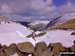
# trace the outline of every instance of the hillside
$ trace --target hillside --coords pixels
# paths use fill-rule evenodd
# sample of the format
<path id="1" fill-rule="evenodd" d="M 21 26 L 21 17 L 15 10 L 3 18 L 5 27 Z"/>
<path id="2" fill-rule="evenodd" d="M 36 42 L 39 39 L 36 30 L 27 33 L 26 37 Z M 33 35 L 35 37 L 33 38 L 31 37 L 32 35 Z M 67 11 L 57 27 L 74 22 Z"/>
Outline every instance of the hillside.
<path id="1" fill-rule="evenodd" d="M 66 28 L 67 29 L 75 29 L 75 19 L 71 19 L 73 20 L 70 20 L 66 22 L 55 27 L 55 28 L 60 29 Z"/>
<path id="2" fill-rule="evenodd" d="M 74 22 L 75 20 L 74 21 L 72 19 L 74 19 L 75 19 L 75 14 L 75 13 L 71 13 L 69 14 L 65 14 L 58 16 L 57 17 L 52 19 L 46 26 L 40 29 L 41 30 L 45 30 L 55 28 L 56 26 L 66 23 L 64 24 L 68 24 L 69 26 L 68 25 L 69 28 L 75 24 L 72 25 L 73 24 L 71 22 L 72 22 Z M 71 20 L 73 21 L 70 22 L 68 23 L 65 22 L 71 21 L 69 20 Z M 63 25 L 64 26 L 65 28 L 65 25 Z M 71 24 L 70 26 L 69 24 Z M 66 26 L 66 27 L 67 27 L 67 26 Z"/>

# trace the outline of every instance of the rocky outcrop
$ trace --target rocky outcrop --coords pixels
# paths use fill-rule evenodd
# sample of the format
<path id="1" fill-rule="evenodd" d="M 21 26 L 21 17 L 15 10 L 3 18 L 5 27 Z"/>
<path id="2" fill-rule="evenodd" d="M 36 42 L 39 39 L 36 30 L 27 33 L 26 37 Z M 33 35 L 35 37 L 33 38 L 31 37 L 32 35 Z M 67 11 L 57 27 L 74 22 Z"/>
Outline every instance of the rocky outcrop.
<path id="1" fill-rule="evenodd" d="M 75 32 L 72 32 L 71 35 L 75 35 Z"/>

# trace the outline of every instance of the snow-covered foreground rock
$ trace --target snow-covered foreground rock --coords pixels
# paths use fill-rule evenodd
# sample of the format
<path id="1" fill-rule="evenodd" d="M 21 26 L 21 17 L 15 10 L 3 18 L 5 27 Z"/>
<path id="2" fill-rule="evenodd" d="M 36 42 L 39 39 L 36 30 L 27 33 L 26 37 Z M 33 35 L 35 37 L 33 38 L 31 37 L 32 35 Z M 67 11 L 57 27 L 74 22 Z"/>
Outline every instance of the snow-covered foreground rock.
<path id="1" fill-rule="evenodd" d="M 54 30 L 56 31 L 52 31 L 45 33 L 47 34 L 41 37 L 36 37 L 35 40 L 36 38 L 36 42 L 38 42 L 42 41 L 46 42 L 47 45 L 51 44 L 49 43 L 54 43 L 58 42 L 62 43 L 63 46 L 67 47 L 71 47 L 73 44 L 74 39 L 75 41 L 75 36 L 73 36 L 70 34 L 74 31 L 70 31 L 60 30 Z"/>

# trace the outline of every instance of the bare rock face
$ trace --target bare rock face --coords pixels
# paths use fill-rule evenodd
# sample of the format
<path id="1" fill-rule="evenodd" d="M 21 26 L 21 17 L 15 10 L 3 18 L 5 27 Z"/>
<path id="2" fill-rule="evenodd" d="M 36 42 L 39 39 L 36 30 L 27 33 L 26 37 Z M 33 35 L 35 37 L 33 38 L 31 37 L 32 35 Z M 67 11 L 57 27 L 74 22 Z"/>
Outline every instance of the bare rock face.
<path id="1" fill-rule="evenodd" d="M 35 50 L 33 45 L 29 42 L 24 42 L 22 43 L 18 43 L 17 48 L 18 46 L 18 49 L 22 52 L 30 53 L 34 53 Z"/>
<path id="2" fill-rule="evenodd" d="M 38 43 L 37 43 L 35 47 L 36 51 L 34 52 L 34 56 L 38 56 L 44 51 L 47 49 L 47 46 L 45 42 L 40 42 Z"/>

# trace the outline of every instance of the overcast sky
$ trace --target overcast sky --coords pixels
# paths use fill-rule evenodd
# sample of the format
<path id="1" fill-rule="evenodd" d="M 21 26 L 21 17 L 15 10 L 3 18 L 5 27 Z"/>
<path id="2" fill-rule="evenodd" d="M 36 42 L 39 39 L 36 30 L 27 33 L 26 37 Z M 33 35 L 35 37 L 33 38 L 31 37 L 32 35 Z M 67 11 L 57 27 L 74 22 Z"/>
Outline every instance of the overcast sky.
<path id="1" fill-rule="evenodd" d="M 75 11 L 75 0 L 0 0 L 0 13 L 12 13 L 16 14 L 29 15 L 49 15 L 54 14 L 67 13 L 74 13 Z"/>

